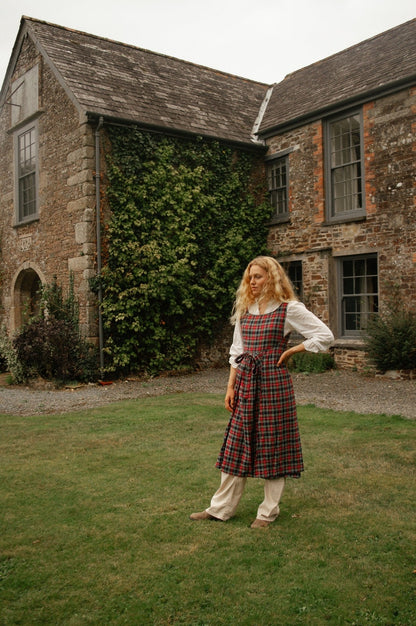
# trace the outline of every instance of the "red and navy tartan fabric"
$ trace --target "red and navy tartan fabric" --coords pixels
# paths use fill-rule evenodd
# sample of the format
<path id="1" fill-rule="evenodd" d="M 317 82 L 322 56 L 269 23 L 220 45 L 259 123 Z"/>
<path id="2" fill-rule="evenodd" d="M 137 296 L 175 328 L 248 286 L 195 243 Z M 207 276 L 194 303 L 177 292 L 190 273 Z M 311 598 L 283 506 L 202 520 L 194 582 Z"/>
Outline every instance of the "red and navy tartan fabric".
<path id="1" fill-rule="evenodd" d="M 286 348 L 288 338 L 284 336 L 284 326 L 288 304 L 283 303 L 279 308 L 271 313 L 260 315 L 246 314 L 241 320 L 241 327 L 244 349 L 244 353 L 237 358 L 238 366 L 235 388 L 235 402 L 234 409 L 226 430 L 223 444 L 216 465 L 223 472 L 237 476 L 249 476 L 271 479 L 287 476 L 299 477 L 304 468 L 293 387 L 291 377 L 285 365 L 277 367 L 277 361 Z"/>

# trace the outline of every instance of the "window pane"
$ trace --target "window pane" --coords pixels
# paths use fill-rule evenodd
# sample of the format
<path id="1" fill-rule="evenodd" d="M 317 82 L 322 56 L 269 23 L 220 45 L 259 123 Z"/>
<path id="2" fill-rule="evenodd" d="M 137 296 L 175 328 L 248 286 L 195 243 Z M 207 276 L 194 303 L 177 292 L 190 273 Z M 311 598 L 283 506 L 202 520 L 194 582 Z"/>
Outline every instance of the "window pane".
<path id="1" fill-rule="evenodd" d="M 34 169 L 36 161 L 36 153 L 35 136 L 34 129 L 31 129 L 19 137 L 19 163 L 20 173 L 23 174 Z"/>
<path id="2" fill-rule="evenodd" d="M 36 198 L 35 177 L 34 173 L 21 179 L 20 184 L 20 219 L 24 218 L 34 214 L 36 211 Z"/>
<path id="3" fill-rule="evenodd" d="M 347 315 L 345 319 L 345 329 L 348 331 L 356 331 L 358 327 L 357 319 L 357 315 L 353 314 L 355 315 Z"/>
<path id="4" fill-rule="evenodd" d="M 360 308 L 360 300 L 357 298 L 349 298 L 345 300 L 345 329 L 350 331 L 354 331 L 358 329 Z"/>
<path id="5" fill-rule="evenodd" d="M 341 214 L 359 210 L 363 207 L 362 188 L 361 143 L 361 129 L 360 116 L 356 115 L 329 124 L 330 159 L 331 173 L 331 197 L 332 215 Z"/>
<path id="6" fill-rule="evenodd" d="M 365 275 L 366 263 L 364 259 L 359 259 L 355 261 L 354 267 L 355 275 L 358 276 L 363 276 Z"/>
<path id="7" fill-rule="evenodd" d="M 377 282 L 377 276 L 371 276 L 367 277 L 367 289 L 366 289 L 368 294 L 376 294 L 377 292 L 378 287 Z"/>
<path id="8" fill-rule="evenodd" d="M 370 256 L 364 256 L 343 260 L 341 264 L 342 272 L 342 321 L 344 333 L 358 334 L 366 328 L 370 314 L 371 315 L 378 312 L 378 291 L 377 258 L 374 254 Z"/>
<path id="9" fill-rule="evenodd" d="M 299 298 L 302 298 L 303 290 L 303 282 L 302 261 L 293 261 L 285 268 L 295 290 L 296 294 Z"/>
<path id="10" fill-rule="evenodd" d="M 29 217 L 36 214 L 36 144 L 36 138 L 35 127 L 19 135 L 17 142 L 18 158 L 18 173 L 19 181 L 18 185 L 19 193 L 19 220 Z"/>
<path id="11" fill-rule="evenodd" d="M 355 313 L 359 311 L 360 310 L 359 303 L 360 302 L 358 298 L 351 297 L 346 299 L 346 305 L 345 307 L 346 313 Z"/>
<path id="12" fill-rule="evenodd" d="M 282 214 L 286 212 L 286 209 L 285 194 L 284 190 L 281 189 L 276 192 L 276 205 L 277 212 L 278 214 Z"/>
<path id="13" fill-rule="evenodd" d="M 354 292 L 354 280 L 351 278 L 345 278 L 344 281 L 344 294 L 353 294 Z"/>
<path id="14" fill-rule="evenodd" d="M 268 168 L 268 179 L 270 203 L 274 210 L 274 214 L 280 216 L 288 214 L 287 193 L 287 159 L 286 158 L 277 159 L 270 164 Z"/>
<path id="15" fill-rule="evenodd" d="M 354 270 L 353 272 L 354 266 L 353 260 L 343 261 L 343 273 L 344 277 L 352 277 L 354 274 Z"/>
<path id="16" fill-rule="evenodd" d="M 359 294 L 365 293 L 365 277 L 361 277 L 359 276 L 354 279 L 354 293 Z"/>
<path id="17" fill-rule="evenodd" d="M 371 258 L 367 259 L 367 273 L 370 275 L 377 276 L 377 260 L 374 256 L 374 258 Z"/>

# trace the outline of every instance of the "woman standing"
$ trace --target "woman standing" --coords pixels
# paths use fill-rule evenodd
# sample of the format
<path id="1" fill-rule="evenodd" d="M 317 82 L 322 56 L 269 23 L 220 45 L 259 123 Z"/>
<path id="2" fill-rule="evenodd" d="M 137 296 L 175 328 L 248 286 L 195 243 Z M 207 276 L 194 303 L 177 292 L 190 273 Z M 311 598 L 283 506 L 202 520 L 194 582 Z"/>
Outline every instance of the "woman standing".
<path id="1" fill-rule="evenodd" d="M 287 476 L 298 478 L 303 470 L 303 461 L 292 381 L 286 365 L 288 358 L 296 352 L 307 351 L 317 352 L 327 350 L 334 338 L 329 328 L 297 300 L 290 282 L 280 264 L 273 257 L 261 256 L 251 261 L 245 271 L 237 292 L 232 321 L 235 325 L 233 341 L 230 351 L 230 374 L 225 400 L 225 408 L 232 413 L 216 465 L 221 471 L 221 484 L 205 511 L 191 514 L 191 520 L 215 520 L 226 521 L 234 515 L 243 492 L 247 477 L 265 478 L 264 497 L 251 528 L 266 528 L 278 517 L 280 500 Z M 286 347 L 291 330 L 301 334 L 306 341 L 290 348 Z"/>

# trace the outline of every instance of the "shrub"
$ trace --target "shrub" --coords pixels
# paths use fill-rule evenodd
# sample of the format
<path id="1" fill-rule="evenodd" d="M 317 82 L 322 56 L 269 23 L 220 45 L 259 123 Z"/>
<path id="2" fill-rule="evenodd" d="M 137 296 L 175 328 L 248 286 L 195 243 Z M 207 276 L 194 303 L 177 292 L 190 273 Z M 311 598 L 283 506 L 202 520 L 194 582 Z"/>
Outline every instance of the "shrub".
<path id="1" fill-rule="evenodd" d="M 376 367 L 383 372 L 389 370 L 416 369 L 416 313 L 405 307 L 399 299 L 395 304 L 391 303 L 385 312 L 374 316 L 369 321 L 365 336 L 366 348 L 370 358 Z"/>
<path id="2" fill-rule="evenodd" d="M 5 364 L 5 370 L 9 371 L 14 382 L 17 383 L 21 383 L 25 381 L 25 375 L 24 370 L 19 360 L 12 341 L 8 335 L 5 327 L 2 327 L 0 334 L 0 352 L 2 360 Z"/>
<path id="3" fill-rule="evenodd" d="M 15 338 L 13 343 L 18 359 L 22 366 L 25 378 L 40 376 L 46 379 L 87 381 L 97 376 L 97 361 L 95 352 L 92 347 L 80 337 L 75 326 L 68 320 L 58 319 L 53 316 L 42 318 L 31 321 Z"/>
<path id="4" fill-rule="evenodd" d="M 79 308 L 78 303 L 75 297 L 73 283 L 73 277 L 71 273 L 68 297 L 64 298 L 62 287 L 58 285 L 55 277 L 50 285 L 44 285 L 41 290 L 41 315 L 45 316 L 49 316 L 59 320 L 67 321 L 74 329 L 77 333 L 79 330 Z"/>
<path id="5" fill-rule="evenodd" d="M 1 347 L 0 349 L 0 373 L 3 373 L 7 371 L 7 359 L 6 359 L 1 351 Z"/>
<path id="6" fill-rule="evenodd" d="M 9 338 L 5 330 L 0 334 L 0 352 L 7 362 L 8 368 L 15 382 L 20 383 L 37 376 L 47 379 L 60 381 L 75 380 L 86 382 L 98 379 L 98 361 L 96 348 L 81 337 L 79 330 L 79 315 L 78 304 L 74 296 L 72 275 L 71 275 L 69 294 L 65 299 L 62 290 L 54 278 L 53 284 L 42 286 L 40 311 L 39 315 L 29 320 L 13 339 Z"/>
<path id="7" fill-rule="evenodd" d="M 328 353 L 299 352 L 294 354 L 290 359 L 289 364 L 289 369 L 294 372 L 317 373 L 321 373 L 334 367 L 334 358 Z"/>

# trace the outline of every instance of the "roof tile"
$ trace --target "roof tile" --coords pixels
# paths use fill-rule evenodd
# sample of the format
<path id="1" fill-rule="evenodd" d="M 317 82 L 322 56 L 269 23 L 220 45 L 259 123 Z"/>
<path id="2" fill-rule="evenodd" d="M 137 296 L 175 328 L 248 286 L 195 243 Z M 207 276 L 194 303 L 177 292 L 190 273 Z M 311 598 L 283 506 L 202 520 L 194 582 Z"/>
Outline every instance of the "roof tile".
<path id="1" fill-rule="evenodd" d="M 88 112 L 153 126 L 194 133 L 235 142 L 250 143 L 253 124 L 268 87 L 263 84 L 132 46 L 29 18 L 23 18 L 35 42 L 41 46 L 82 108 Z"/>
<path id="2" fill-rule="evenodd" d="M 271 98 L 260 127 L 260 133 L 266 133 L 274 129 L 295 123 L 307 117 L 350 101 L 358 100 L 379 89 L 387 90 L 397 82 L 411 79 L 416 82 L 416 19 L 412 20 L 309 66 L 287 75 L 283 81 L 275 85 Z"/>

